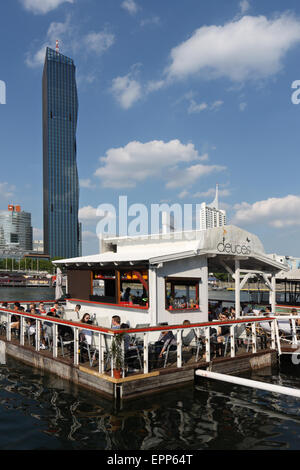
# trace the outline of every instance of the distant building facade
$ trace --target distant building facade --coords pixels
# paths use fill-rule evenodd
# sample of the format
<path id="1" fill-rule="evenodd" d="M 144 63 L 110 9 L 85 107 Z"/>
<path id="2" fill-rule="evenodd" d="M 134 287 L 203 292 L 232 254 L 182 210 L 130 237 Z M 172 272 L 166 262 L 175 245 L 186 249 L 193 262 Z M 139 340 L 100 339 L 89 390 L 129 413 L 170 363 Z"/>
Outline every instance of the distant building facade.
<path id="1" fill-rule="evenodd" d="M 56 50 L 47 48 L 43 73 L 43 186 L 44 250 L 52 258 L 56 257 L 65 258 L 80 256 L 80 238 L 78 217 L 79 201 L 79 187 L 76 157 L 77 153 L 76 144 L 76 135 L 78 107 L 77 89 L 75 75 L 76 69 L 72 59 L 61 54 Z"/>
<path id="2" fill-rule="evenodd" d="M 218 184 L 216 187 L 216 195 L 214 201 L 210 204 L 203 203 L 201 204 L 199 221 L 200 219 L 200 230 L 204 230 L 217 227 L 221 227 L 226 225 L 226 211 L 219 209 L 218 192 Z"/>
<path id="3" fill-rule="evenodd" d="M 31 222 L 31 214 L 27 212 L 22 211 L 20 206 L 9 205 L 7 211 L 0 211 L 0 256 L 4 257 L 15 256 L 22 256 L 26 253 L 32 251 L 33 245 L 33 232 Z"/>
<path id="4" fill-rule="evenodd" d="M 33 240 L 33 252 L 40 253 L 44 253 L 44 245 L 43 240 Z"/>

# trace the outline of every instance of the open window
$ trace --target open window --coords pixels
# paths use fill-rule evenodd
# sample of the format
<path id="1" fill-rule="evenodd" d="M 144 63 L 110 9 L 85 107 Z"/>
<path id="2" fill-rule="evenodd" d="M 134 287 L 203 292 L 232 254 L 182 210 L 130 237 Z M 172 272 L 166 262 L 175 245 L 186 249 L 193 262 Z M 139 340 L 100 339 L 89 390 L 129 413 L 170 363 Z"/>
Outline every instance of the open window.
<path id="1" fill-rule="evenodd" d="M 113 304 L 117 303 L 116 288 L 116 277 L 115 270 L 107 270 L 103 269 L 99 270 L 93 272 L 93 279 L 92 294 L 90 300 L 107 303 L 113 303 Z"/>
<path id="2" fill-rule="evenodd" d="M 148 271 L 144 269 L 112 269 L 105 268 L 92 271 L 92 292 L 90 296 L 90 300 L 102 303 L 108 303 L 130 307 L 130 306 L 141 307 L 148 307 L 149 298 L 148 275 Z"/>
<path id="3" fill-rule="evenodd" d="M 166 292 L 165 301 L 166 309 L 170 311 L 174 311 L 195 310 L 199 309 L 199 279 L 194 279 L 182 278 L 178 279 L 172 278 L 166 278 L 165 284 Z"/>
<path id="4" fill-rule="evenodd" d="M 148 306 L 149 297 L 148 274 L 148 270 L 136 269 L 134 270 L 120 270 L 119 275 L 120 283 L 120 304 L 125 305 L 133 305 Z"/>

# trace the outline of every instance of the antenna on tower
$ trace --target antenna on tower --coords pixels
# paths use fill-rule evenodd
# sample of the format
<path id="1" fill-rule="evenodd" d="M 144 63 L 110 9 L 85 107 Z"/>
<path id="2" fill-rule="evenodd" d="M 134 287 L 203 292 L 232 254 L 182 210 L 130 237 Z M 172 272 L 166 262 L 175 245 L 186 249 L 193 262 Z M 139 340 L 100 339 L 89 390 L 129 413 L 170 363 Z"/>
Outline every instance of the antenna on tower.
<path id="1" fill-rule="evenodd" d="M 56 53 L 59 53 L 59 42 L 60 41 L 56 40 Z"/>

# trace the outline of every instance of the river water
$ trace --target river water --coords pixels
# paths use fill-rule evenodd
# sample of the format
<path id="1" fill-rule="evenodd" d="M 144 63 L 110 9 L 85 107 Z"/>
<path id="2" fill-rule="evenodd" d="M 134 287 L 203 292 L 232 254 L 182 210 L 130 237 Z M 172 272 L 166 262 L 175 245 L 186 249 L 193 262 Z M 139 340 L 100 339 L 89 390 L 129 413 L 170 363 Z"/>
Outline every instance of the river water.
<path id="1" fill-rule="evenodd" d="M 116 405 L 111 401 L 50 374 L 30 367 L 8 356 L 7 363 L 0 366 L 0 450 L 63 450 L 161 450 L 213 450 L 300 449 L 300 418 L 299 399 L 200 378 L 194 384 Z M 244 376 L 267 382 L 300 388 L 300 367 L 292 365 L 287 357 L 277 368 L 260 370 Z M 49 299 L 50 292 L 40 288 L 21 293 L 21 289 L 0 289 L 0 300 L 27 300 Z"/>

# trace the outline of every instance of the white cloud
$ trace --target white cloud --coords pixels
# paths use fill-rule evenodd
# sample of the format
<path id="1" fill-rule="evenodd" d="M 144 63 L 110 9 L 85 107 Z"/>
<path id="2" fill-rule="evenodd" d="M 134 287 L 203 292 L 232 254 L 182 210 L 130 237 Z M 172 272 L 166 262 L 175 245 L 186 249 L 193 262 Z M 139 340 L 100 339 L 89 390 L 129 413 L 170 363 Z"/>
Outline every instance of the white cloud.
<path id="1" fill-rule="evenodd" d="M 10 185 L 9 183 L 5 182 L 0 182 L 0 197 L 7 199 L 8 199 L 14 196 L 14 192 L 16 188 L 14 185 Z"/>
<path id="2" fill-rule="evenodd" d="M 33 12 L 35 14 L 45 14 L 55 9 L 64 3 L 69 3 L 73 4 L 75 0 L 20 0 L 26 10 Z"/>
<path id="3" fill-rule="evenodd" d="M 178 139 L 167 142 L 156 140 L 144 143 L 136 141 L 129 142 L 125 147 L 116 148 L 112 148 L 107 151 L 105 156 L 100 158 L 101 165 L 94 174 L 102 180 L 103 187 L 123 188 L 125 187 L 130 188 L 135 187 L 138 182 L 142 182 L 149 178 L 161 178 L 166 180 L 167 187 L 173 187 L 172 182 L 172 178 L 192 181 L 201 176 L 217 169 L 216 167 L 201 165 L 197 164 L 192 168 L 178 168 L 177 166 L 208 159 L 207 154 L 200 155 L 192 143 L 182 144 Z"/>
<path id="4" fill-rule="evenodd" d="M 181 168 L 176 168 L 172 170 L 169 170 L 171 180 L 167 182 L 166 187 L 169 188 L 174 188 L 178 187 L 189 186 L 195 183 L 198 179 L 202 177 L 210 174 L 214 172 L 224 171 L 227 167 L 216 165 L 209 165 L 197 164 L 183 169 Z"/>
<path id="5" fill-rule="evenodd" d="M 85 231 L 82 232 L 82 236 L 83 242 L 88 241 L 90 241 L 92 239 L 98 239 L 97 233 L 95 232 L 85 230 Z"/>
<path id="6" fill-rule="evenodd" d="M 84 37 L 83 41 L 88 50 L 97 54 L 101 54 L 102 53 L 108 49 L 114 44 L 115 40 L 115 36 L 111 33 L 105 32 L 106 31 L 101 31 L 99 32 L 91 32 Z"/>
<path id="7" fill-rule="evenodd" d="M 252 204 L 245 202 L 235 205 L 234 208 L 236 212 L 233 218 L 233 223 L 240 225 L 256 224 L 260 223 L 274 227 L 279 228 L 290 226 L 296 226 L 300 225 L 300 196 L 293 195 L 289 195 L 281 198 L 270 198 L 266 200 L 258 201 Z"/>
<path id="8" fill-rule="evenodd" d="M 139 8 L 135 1 L 133 0 L 124 0 L 121 5 L 122 7 L 123 8 L 127 10 L 131 15 L 135 15 L 137 12 Z"/>
<path id="9" fill-rule="evenodd" d="M 198 198 L 202 197 L 206 198 L 210 197 L 214 197 L 216 193 L 216 188 L 214 187 L 215 188 L 211 188 L 206 191 L 202 192 L 195 192 L 197 193 L 193 194 L 193 197 Z M 219 196 L 224 197 L 226 197 L 230 195 L 230 190 L 226 189 L 219 189 L 218 194 L 219 192 Z"/>
<path id="10" fill-rule="evenodd" d="M 240 10 L 241 15 L 243 15 L 250 9 L 250 5 L 249 1 L 245 0 L 241 0 L 239 4 Z"/>
<path id="11" fill-rule="evenodd" d="M 150 25 L 156 25 L 156 26 L 160 24 L 160 18 L 157 16 L 153 16 L 155 17 L 147 18 L 145 19 L 140 21 L 140 26 L 142 27 Z"/>
<path id="12" fill-rule="evenodd" d="M 94 189 L 95 187 L 96 186 L 92 183 L 91 179 L 80 179 L 79 182 L 79 184 L 81 188 Z"/>
<path id="13" fill-rule="evenodd" d="M 86 206 L 79 209 L 78 216 L 79 220 L 84 221 L 94 221 L 99 219 L 99 215 L 97 215 L 97 208 L 95 208 L 89 205 L 90 206 Z"/>
<path id="14" fill-rule="evenodd" d="M 246 109 L 247 105 L 247 103 L 245 102 L 241 102 L 239 105 L 239 107 L 240 111 L 244 111 Z"/>
<path id="15" fill-rule="evenodd" d="M 189 192 L 186 190 L 181 191 L 178 195 L 178 198 L 181 199 L 183 199 L 187 197 L 188 195 L 189 197 Z"/>
<path id="16" fill-rule="evenodd" d="M 142 88 L 139 82 L 134 78 L 133 78 L 131 72 L 125 76 L 121 77 L 121 76 L 115 78 L 112 82 L 111 92 L 114 96 L 117 101 L 123 109 L 128 109 L 137 101 L 142 98 Z"/>
<path id="17" fill-rule="evenodd" d="M 194 32 L 190 38 L 171 50 L 171 63 L 165 71 L 168 79 L 182 79 L 194 75 L 198 75 L 208 78 L 216 78 L 225 77 L 237 82 L 252 79 L 263 79 L 277 74 L 282 68 L 282 62 L 285 55 L 291 48 L 300 42 L 300 21 L 290 14 L 283 14 L 272 19 L 268 19 L 264 16 L 244 16 L 238 20 L 229 22 L 222 26 L 213 25 L 201 27 Z"/>
<path id="18" fill-rule="evenodd" d="M 93 31 L 83 36 L 79 34 L 77 28 L 72 25 L 70 14 L 66 18 L 65 22 L 53 22 L 50 24 L 46 34 L 46 38 L 35 52 L 27 52 L 25 62 L 29 67 L 34 68 L 44 65 L 46 47 L 56 48 L 55 47 L 57 39 L 59 42 L 59 51 L 67 51 L 69 50 L 78 54 L 83 51 L 85 54 L 90 53 L 100 55 L 112 46 L 115 40 L 115 35 L 104 30 L 97 32 Z M 86 78 L 84 81 L 92 84 L 96 77 L 93 74 L 86 72 Z"/>
<path id="19" fill-rule="evenodd" d="M 208 108 L 208 107 L 207 103 L 203 102 L 198 104 L 192 99 L 189 106 L 188 111 L 189 114 L 194 113 L 198 113 Z"/>
<path id="20" fill-rule="evenodd" d="M 66 43 L 68 37 L 70 37 L 73 30 L 70 20 L 70 16 L 68 15 L 65 22 L 52 22 L 48 28 L 45 41 L 43 43 L 35 53 L 28 52 L 26 55 L 25 63 L 31 68 L 39 67 L 44 64 L 46 47 L 48 46 L 54 48 L 56 44 L 56 40 L 58 40 L 60 44 L 60 47 Z"/>
<path id="21" fill-rule="evenodd" d="M 225 103 L 221 100 L 218 100 L 214 101 L 210 107 L 211 110 L 214 110 L 220 108 L 220 106 L 221 106 Z"/>
<path id="22" fill-rule="evenodd" d="M 162 88 L 166 84 L 164 80 L 159 80 L 157 81 L 149 81 L 147 85 L 146 86 L 146 92 L 149 93 L 153 91 L 156 91 Z"/>
<path id="23" fill-rule="evenodd" d="M 189 108 L 188 109 L 188 113 L 190 114 L 194 113 L 198 113 L 205 110 L 216 110 L 220 108 L 223 104 L 224 102 L 220 100 L 215 101 L 210 105 L 209 105 L 206 103 L 205 102 L 197 104 L 195 101 L 196 100 L 191 99 L 190 102 Z"/>

